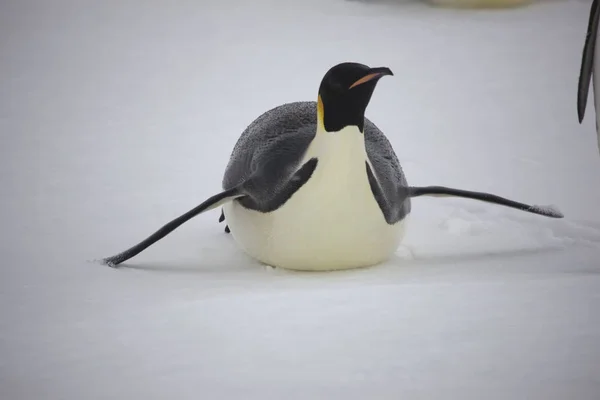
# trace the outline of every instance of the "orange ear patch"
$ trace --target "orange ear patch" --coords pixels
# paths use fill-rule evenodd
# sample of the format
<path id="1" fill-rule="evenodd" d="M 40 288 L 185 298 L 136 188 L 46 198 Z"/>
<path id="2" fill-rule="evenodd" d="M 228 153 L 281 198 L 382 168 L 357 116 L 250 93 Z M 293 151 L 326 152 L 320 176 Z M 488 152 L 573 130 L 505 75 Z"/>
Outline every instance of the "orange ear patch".
<path id="1" fill-rule="evenodd" d="M 381 75 L 381 73 L 371 73 L 373 74 L 369 74 L 361 78 L 352 84 L 349 88 L 350 89 L 352 89 L 354 87 L 367 82 Z"/>

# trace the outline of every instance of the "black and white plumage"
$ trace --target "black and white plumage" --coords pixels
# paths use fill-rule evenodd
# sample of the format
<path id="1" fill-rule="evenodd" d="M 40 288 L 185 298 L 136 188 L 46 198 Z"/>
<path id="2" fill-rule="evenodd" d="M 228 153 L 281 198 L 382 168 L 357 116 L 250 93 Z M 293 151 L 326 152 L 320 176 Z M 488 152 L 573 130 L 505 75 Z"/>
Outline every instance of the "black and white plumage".
<path id="1" fill-rule="evenodd" d="M 456 196 L 494 203 L 553 218 L 561 218 L 562 214 L 554 208 L 528 205 L 490 194 L 436 186 L 422 187 L 409 186 L 393 148 L 383 132 L 363 115 L 380 77 L 393 74 L 388 68 L 373 68 L 357 63 L 342 63 L 331 68 L 322 79 L 317 102 L 298 102 L 281 105 L 262 114 L 246 128 L 233 148 L 222 182 L 222 191 L 163 227 L 145 240 L 117 255 L 104 259 L 107 264 L 116 265 L 134 256 L 198 214 L 222 206 L 221 222 L 226 221 L 227 227 L 241 249 L 259 261 L 273 266 L 301 270 L 326 270 L 345 269 L 377 264 L 386 260 L 395 252 L 405 233 L 405 221 L 411 210 L 411 198 L 425 195 L 436 196 Z"/>
<path id="2" fill-rule="evenodd" d="M 410 199 L 407 183 L 395 153 L 387 138 L 372 122 L 365 118 L 364 133 L 349 126 L 334 134 L 318 130 L 317 102 L 297 102 L 279 106 L 263 114 L 243 132 L 233 151 L 223 179 L 223 190 L 240 187 L 247 196 L 223 206 L 224 214 L 235 240 L 247 253 L 265 263 L 293 269 L 335 269 L 356 267 L 378 263 L 388 258 L 397 247 L 403 235 L 403 220 L 410 211 Z"/>

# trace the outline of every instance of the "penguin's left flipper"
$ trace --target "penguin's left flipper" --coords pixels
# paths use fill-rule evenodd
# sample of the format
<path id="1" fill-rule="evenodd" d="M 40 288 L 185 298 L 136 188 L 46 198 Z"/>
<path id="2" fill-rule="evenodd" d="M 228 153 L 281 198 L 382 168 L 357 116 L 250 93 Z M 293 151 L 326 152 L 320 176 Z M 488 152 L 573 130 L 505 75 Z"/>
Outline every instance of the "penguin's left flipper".
<path id="1" fill-rule="evenodd" d="M 196 207 L 166 224 L 144 240 L 128 249 L 120 253 L 110 257 L 104 258 L 102 262 L 112 267 L 116 266 L 138 254 L 153 244 L 165 237 L 184 223 L 198 215 L 204 212 L 218 207 L 232 200 L 246 196 L 239 187 L 236 187 L 217 194 L 211 197 Z"/>
<path id="2" fill-rule="evenodd" d="M 450 188 L 439 186 L 428 186 L 426 187 L 408 187 L 408 193 L 409 197 L 428 196 L 446 196 L 467 198 L 505 206 L 536 214 L 552 218 L 563 218 L 564 216 L 559 210 L 552 206 L 529 205 L 501 197 L 493 194 L 482 192 L 477 192 Z"/>

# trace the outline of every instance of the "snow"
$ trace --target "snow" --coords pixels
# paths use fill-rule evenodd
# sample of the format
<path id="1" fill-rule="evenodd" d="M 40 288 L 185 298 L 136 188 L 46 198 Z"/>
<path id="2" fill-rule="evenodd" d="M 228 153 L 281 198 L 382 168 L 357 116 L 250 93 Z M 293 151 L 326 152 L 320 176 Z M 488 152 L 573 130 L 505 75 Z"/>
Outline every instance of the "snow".
<path id="1" fill-rule="evenodd" d="M 322 398 L 371 399 L 597 399 L 600 392 L 600 162 L 591 115 L 579 126 L 576 114 L 576 82 L 590 4 L 586 1 L 543 1 L 524 8 L 489 11 L 437 9 L 418 2 L 321 0 L 224 0 L 212 2 L 9 0 L 0 4 L 0 186 L 3 190 L 0 211 L 0 399 L 318 399 Z M 284 102 L 315 98 L 320 78 L 331 65 L 349 60 L 391 68 L 395 75 L 381 81 L 366 113 L 390 138 L 412 185 L 439 185 L 490 192 L 522 202 L 555 205 L 566 217 L 554 219 L 465 199 L 415 198 L 404 244 L 390 262 L 372 268 L 332 273 L 298 273 L 260 265 L 240 252 L 218 222 L 219 210 L 197 217 L 117 270 L 93 261 L 129 247 L 217 191 L 233 144 L 245 126 L 262 112 Z"/>

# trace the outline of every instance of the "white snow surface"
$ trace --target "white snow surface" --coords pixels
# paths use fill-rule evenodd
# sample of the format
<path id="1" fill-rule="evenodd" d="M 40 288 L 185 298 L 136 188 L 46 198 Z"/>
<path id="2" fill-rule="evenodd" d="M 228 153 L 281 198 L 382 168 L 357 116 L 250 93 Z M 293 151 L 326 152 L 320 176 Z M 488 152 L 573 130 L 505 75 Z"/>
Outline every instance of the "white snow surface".
<path id="1" fill-rule="evenodd" d="M 0 185 L 2 192 L 0 208 L 0 400 L 132 399 L 599 399 L 600 393 L 600 167 L 591 102 L 583 125 L 576 117 L 576 83 L 590 5 L 588 1 L 543 1 L 524 8 L 490 11 L 436 9 L 418 2 L 322 0 L 117 1 L 7 0 L 0 3 Z M 382 79 L 366 113 L 390 138 L 412 185 L 441 185 L 490 192 L 530 204 L 555 204 L 566 217 L 558 220 L 466 199 L 415 198 L 404 244 L 390 262 L 371 268 L 331 273 L 290 272 L 261 265 L 240 252 L 218 222 L 218 209 L 199 216 L 116 270 L 93 261 L 128 248 L 217 191 L 233 145 L 244 128 L 262 112 L 284 102 L 315 99 L 321 77 L 331 65 L 348 60 L 391 68 L 396 75 Z"/>

